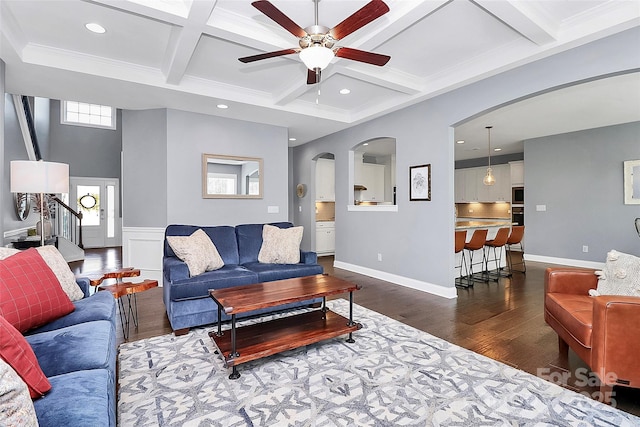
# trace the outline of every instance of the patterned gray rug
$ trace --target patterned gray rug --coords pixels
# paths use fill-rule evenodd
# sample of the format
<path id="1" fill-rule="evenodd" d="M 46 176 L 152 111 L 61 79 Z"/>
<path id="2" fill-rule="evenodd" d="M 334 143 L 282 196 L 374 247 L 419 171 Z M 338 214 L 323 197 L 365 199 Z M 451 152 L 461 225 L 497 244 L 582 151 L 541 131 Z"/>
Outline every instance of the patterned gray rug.
<path id="1" fill-rule="evenodd" d="M 236 380 L 228 380 L 229 370 L 224 368 L 207 333 L 214 328 L 199 328 L 182 337 L 168 335 L 120 345 L 118 419 L 118 426 L 490 426 L 639 426 L 640 419 L 501 363 L 459 347 L 370 310 L 354 305 L 354 319 L 363 324 L 363 328 L 354 334 L 355 344 L 349 344 L 341 337 L 238 366 L 242 377 Z M 328 302 L 335 312 L 348 316 L 348 303 L 342 299 Z"/>

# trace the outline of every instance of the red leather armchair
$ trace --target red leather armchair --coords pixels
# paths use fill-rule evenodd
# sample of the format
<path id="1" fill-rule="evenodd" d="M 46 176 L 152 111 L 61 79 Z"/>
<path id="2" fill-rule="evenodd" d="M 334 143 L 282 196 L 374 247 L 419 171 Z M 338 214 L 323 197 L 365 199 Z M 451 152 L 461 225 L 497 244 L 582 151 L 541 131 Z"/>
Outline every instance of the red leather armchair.
<path id="1" fill-rule="evenodd" d="M 623 296 L 589 296 L 588 291 L 597 287 L 598 279 L 593 270 L 577 268 L 548 268 L 545 273 L 545 287 L 544 316 L 546 323 L 550 325 L 559 336 L 559 351 L 566 355 L 569 347 L 583 360 L 598 377 L 601 383 L 600 392 L 608 403 L 613 385 L 621 385 L 629 387 L 640 388 L 640 364 L 638 358 L 640 354 L 640 298 Z"/>

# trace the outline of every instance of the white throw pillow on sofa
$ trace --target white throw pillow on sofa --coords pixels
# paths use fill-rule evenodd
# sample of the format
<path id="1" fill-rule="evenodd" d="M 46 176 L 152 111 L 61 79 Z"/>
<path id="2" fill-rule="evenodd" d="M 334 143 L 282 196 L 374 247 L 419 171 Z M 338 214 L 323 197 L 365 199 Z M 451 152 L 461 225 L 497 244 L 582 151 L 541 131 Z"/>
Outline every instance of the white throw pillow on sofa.
<path id="1" fill-rule="evenodd" d="M 258 261 L 262 263 L 289 264 L 296 264 L 300 262 L 300 246 L 303 235 L 303 227 L 301 226 L 282 229 L 278 227 L 265 224 L 263 228 L 263 242 L 258 257 Z"/>
<path id="2" fill-rule="evenodd" d="M 599 278 L 596 292 L 590 292 L 591 295 L 612 295 L 635 296 L 640 297 L 640 258 L 613 250 L 607 253 L 606 265 L 602 271 L 595 271 Z"/>
<path id="3" fill-rule="evenodd" d="M 224 263 L 215 246 L 209 237 L 202 229 L 199 229 L 189 236 L 167 236 L 167 241 L 178 258 L 185 262 L 189 268 L 190 276 L 193 277 L 208 271 L 216 270 L 223 267 Z"/>

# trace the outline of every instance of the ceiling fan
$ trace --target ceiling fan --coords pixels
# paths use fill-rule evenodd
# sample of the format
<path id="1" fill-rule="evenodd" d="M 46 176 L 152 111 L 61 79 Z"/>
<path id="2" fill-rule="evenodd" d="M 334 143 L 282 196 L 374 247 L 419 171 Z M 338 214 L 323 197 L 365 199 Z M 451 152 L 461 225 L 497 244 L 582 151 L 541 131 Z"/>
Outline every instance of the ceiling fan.
<path id="1" fill-rule="evenodd" d="M 303 29 L 267 0 L 253 1 L 253 6 L 299 39 L 299 48 L 287 49 L 239 58 L 240 62 L 247 63 L 265 59 L 297 53 L 308 68 L 307 84 L 315 84 L 320 82 L 321 70 L 327 67 L 330 62 L 335 56 L 379 66 L 383 66 L 390 60 L 390 56 L 360 50 L 346 47 L 335 46 L 336 42 L 378 18 L 389 11 L 389 7 L 381 0 L 372 0 L 360 9 L 331 29 L 318 24 L 318 0 L 314 0 L 315 8 L 315 25 Z"/>

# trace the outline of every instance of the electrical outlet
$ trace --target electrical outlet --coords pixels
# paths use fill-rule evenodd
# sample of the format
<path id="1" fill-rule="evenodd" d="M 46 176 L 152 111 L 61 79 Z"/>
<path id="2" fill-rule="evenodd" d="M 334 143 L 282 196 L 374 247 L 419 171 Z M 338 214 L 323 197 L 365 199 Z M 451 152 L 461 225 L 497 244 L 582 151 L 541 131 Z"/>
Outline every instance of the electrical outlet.
<path id="1" fill-rule="evenodd" d="M 382 261 L 382 254 L 380 253 L 377 254 L 378 261 Z"/>
<path id="2" fill-rule="evenodd" d="M 302 212 L 302 207 L 303 206 L 299 205 L 299 212 Z"/>
<path id="3" fill-rule="evenodd" d="M 583 253 L 587 253 L 589 248 L 588 247 L 587 245 L 583 245 L 582 247 L 582 251 Z"/>

